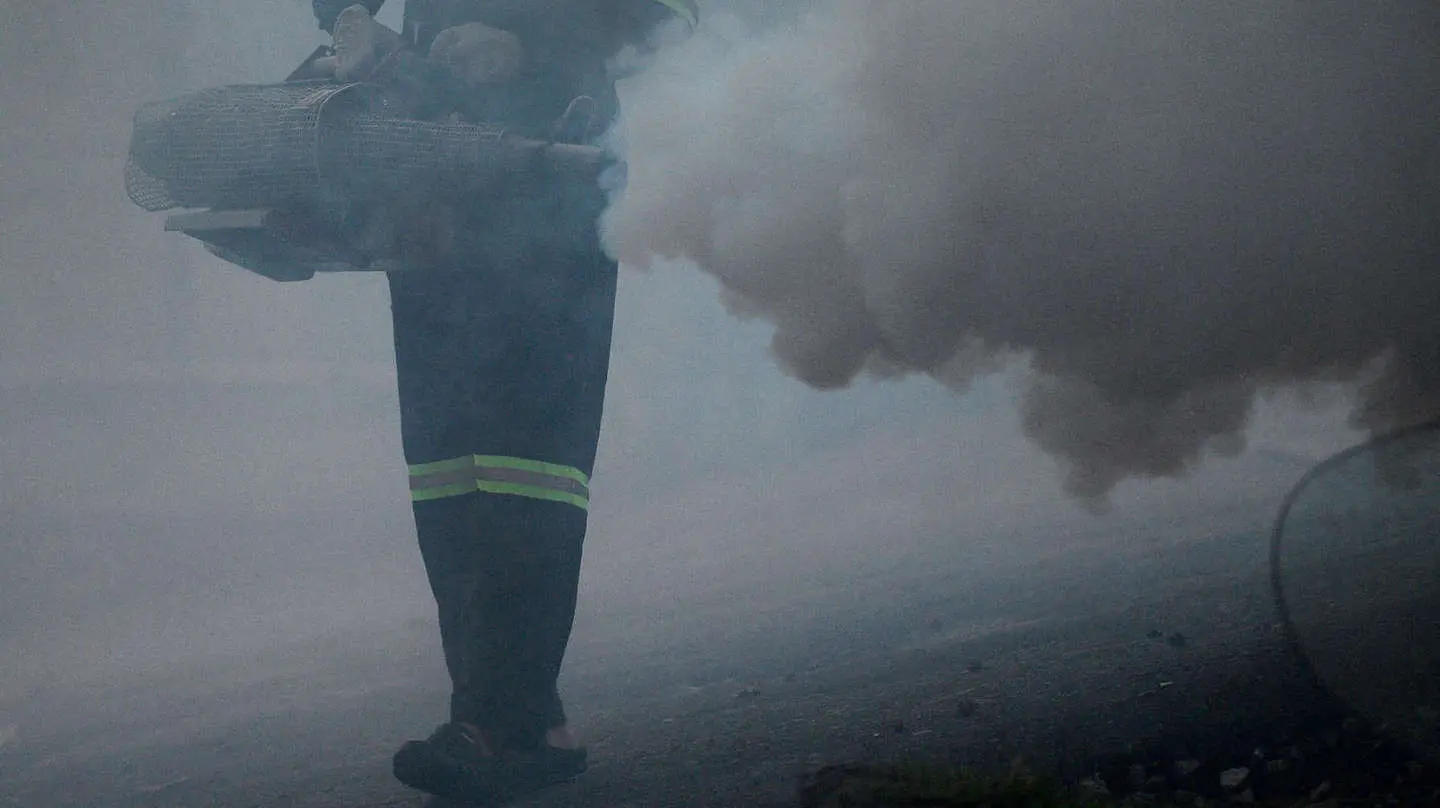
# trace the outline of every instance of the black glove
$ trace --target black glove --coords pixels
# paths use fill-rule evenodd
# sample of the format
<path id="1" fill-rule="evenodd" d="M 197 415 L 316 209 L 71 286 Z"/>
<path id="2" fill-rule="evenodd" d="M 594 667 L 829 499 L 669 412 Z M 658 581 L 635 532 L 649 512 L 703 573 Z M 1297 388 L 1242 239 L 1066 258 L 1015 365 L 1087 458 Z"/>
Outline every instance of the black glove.
<path id="1" fill-rule="evenodd" d="M 340 12 L 352 5 L 360 4 L 366 7 L 373 17 L 384 5 L 384 0 L 312 0 L 312 8 L 320 28 L 328 32 L 333 32 L 333 27 Z"/>

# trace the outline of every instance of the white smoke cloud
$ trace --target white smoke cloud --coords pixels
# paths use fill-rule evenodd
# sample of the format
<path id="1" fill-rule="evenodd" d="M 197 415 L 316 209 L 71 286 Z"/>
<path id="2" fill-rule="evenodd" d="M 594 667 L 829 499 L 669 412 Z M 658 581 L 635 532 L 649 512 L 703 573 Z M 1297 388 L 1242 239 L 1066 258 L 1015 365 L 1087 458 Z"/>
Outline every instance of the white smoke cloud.
<path id="1" fill-rule="evenodd" d="M 791 19 L 751 31 L 738 17 L 713 13 L 694 36 L 663 48 L 648 70 L 624 82 L 625 117 L 615 135 L 628 160 L 628 177 L 605 220 L 608 249 L 625 264 L 644 268 L 657 259 L 690 259 L 719 280 L 732 311 L 774 324 L 773 354 L 791 374 L 818 388 L 840 388 L 862 373 L 924 372 L 959 387 L 1011 360 L 1027 362 L 1032 374 L 1020 408 L 1027 435 L 1068 467 L 1067 489 L 1095 503 L 1127 476 L 1176 476 L 1210 455 L 1238 452 L 1256 396 L 1280 386 L 1370 378 L 1353 417 L 1373 429 L 1440 411 L 1440 328 L 1432 306 L 1440 293 L 1434 214 L 1440 171 L 1435 131 L 1440 8 L 1421 3 L 1167 2 L 1000 0 L 816 0 Z"/>

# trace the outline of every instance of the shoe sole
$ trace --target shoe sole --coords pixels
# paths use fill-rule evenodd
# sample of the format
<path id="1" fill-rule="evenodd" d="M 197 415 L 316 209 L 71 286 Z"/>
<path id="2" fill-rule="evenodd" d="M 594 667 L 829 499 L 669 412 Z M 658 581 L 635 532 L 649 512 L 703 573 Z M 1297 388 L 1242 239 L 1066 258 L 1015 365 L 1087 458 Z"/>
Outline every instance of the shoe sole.
<path id="1" fill-rule="evenodd" d="M 452 797 L 461 795 L 461 785 L 455 766 L 443 757 L 434 753 L 425 742 L 410 741 L 404 744 L 393 758 L 393 775 L 402 783 L 417 790 L 437 796 Z"/>
<path id="2" fill-rule="evenodd" d="M 438 754 L 429 743 L 422 741 L 412 741 L 404 744 L 394 757 L 392 763 L 393 773 L 397 780 L 409 787 L 436 796 L 461 799 L 480 804 L 498 804 L 554 786 L 574 782 L 588 769 L 588 763 L 581 763 L 576 770 L 564 773 L 556 772 L 537 778 L 517 777 L 497 778 L 511 782 L 495 783 L 481 783 L 475 773 L 467 770 L 447 755 Z"/>

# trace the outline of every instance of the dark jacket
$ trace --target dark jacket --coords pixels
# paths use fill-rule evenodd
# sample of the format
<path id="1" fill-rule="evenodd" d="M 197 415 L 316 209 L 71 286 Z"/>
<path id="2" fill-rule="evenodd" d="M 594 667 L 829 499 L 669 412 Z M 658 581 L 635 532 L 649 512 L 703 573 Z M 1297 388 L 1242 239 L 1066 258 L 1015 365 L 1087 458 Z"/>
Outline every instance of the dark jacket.
<path id="1" fill-rule="evenodd" d="M 460 210 L 452 261 L 431 271 L 389 274 L 403 438 L 408 463 L 424 464 L 477 454 L 498 455 L 570 466 L 588 474 L 594 462 L 606 386 L 618 267 L 601 247 L 596 224 L 606 200 L 597 186 L 527 180 L 500 188 Z M 472 21 L 514 32 L 527 52 L 521 78 L 495 92 L 470 94 L 459 105 L 474 118 L 505 124 L 509 128 L 548 127 L 575 97 L 588 94 L 604 105 L 613 98 L 605 62 L 628 42 L 639 44 L 649 30 L 673 12 L 664 0 L 408 0 L 406 29 L 422 54 L 437 31 Z"/>
<path id="2" fill-rule="evenodd" d="M 511 84 L 462 93 L 452 86 L 441 91 L 466 118 L 502 123 L 519 130 L 538 132 L 562 115 L 573 98 L 587 95 L 599 102 L 602 117 L 613 115 L 616 103 L 605 63 L 627 45 L 639 45 L 656 26 L 675 14 L 669 0 L 406 0 L 404 33 L 415 51 L 424 54 L 439 30 L 473 21 L 512 32 L 526 49 L 520 77 Z M 353 0 L 312 0 L 318 23 L 328 31 L 341 9 L 354 4 Z M 363 4 L 375 14 L 384 0 L 365 0 Z M 444 78 L 437 75 L 432 83 L 441 84 Z"/>

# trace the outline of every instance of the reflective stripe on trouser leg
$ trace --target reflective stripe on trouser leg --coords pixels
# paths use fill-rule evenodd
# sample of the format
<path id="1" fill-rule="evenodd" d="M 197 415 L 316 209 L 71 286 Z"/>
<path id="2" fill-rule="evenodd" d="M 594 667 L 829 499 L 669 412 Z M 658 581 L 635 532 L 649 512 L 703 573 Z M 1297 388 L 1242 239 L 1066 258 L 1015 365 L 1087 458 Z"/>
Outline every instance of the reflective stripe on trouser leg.
<path id="1" fill-rule="evenodd" d="M 412 502 L 427 501 L 479 492 L 511 495 L 567 503 L 588 511 L 588 476 L 578 468 L 522 458 L 487 455 L 471 455 L 457 458 L 408 466 Z"/>

